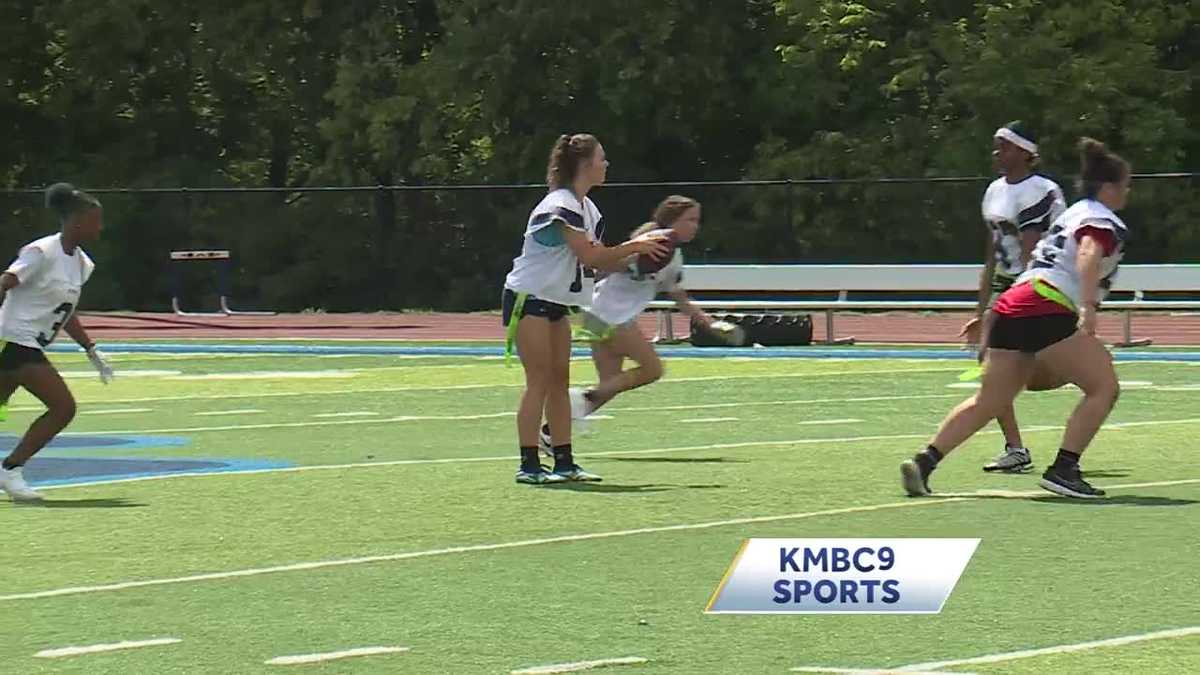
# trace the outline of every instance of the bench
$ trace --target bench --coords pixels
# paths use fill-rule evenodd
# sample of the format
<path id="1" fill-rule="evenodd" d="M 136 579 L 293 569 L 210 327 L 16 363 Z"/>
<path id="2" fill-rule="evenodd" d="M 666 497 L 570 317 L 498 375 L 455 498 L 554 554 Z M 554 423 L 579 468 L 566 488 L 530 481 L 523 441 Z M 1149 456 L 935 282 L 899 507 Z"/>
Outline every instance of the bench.
<path id="1" fill-rule="evenodd" d="M 715 311 L 825 312 L 826 344 L 853 344 L 854 337 L 835 337 L 834 316 L 837 311 L 970 311 L 977 307 L 976 297 L 982 265 L 686 265 L 684 269 L 685 285 L 698 307 Z M 1123 341 L 1116 346 L 1146 346 L 1151 340 L 1134 340 L 1132 325 L 1132 311 L 1200 311 L 1200 265 L 1180 264 L 1158 265 L 1122 265 L 1115 281 L 1110 299 L 1103 303 L 1102 311 L 1123 311 Z M 655 300 L 647 308 L 658 313 L 658 341 L 674 341 L 671 313 L 675 308 L 672 301 Z M 704 294 L 769 294 L 772 298 L 707 299 Z M 823 299 L 785 300 L 777 296 L 800 293 L 832 295 Z M 1146 294 L 1196 294 L 1198 299 L 1186 300 L 1152 298 Z M 853 299 L 850 294 L 905 295 L 906 299 Z M 915 295 L 951 294 L 964 295 L 963 299 L 910 299 Z"/>

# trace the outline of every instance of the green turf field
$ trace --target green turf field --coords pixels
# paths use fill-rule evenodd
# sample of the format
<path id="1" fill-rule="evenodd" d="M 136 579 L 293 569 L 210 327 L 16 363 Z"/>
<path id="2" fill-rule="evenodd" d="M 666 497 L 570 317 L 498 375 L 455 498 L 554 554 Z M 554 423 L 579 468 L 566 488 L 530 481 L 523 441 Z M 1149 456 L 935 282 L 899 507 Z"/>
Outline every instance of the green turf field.
<path id="1" fill-rule="evenodd" d="M 929 360 L 671 359 L 665 381 L 617 399 L 575 444 L 582 465 L 606 478 L 602 484 L 541 488 L 513 484 L 516 456 L 513 410 L 520 392 L 520 369 L 495 359 L 295 356 L 113 355 L 118 382 L 103 388 L 81 355 L 53 355 L 81 402 L 72 435 L 141 437 L 139 445 L 48 448 L 43 459 L 236 460 L 265 470 L 48 488 L 45 507 L 15 506 L 1 498 L 0 672 L 156 673 L 358 672 L 501 673 L 542 665 L 639 656 L 648 662 L 602 673 L 784 673 L 793 668 L 881 669 L 925 664 L 947 673 L 1175 673 L 1200 671 L 1199 469 L 1194 459 L 1200 419 L 1200 365 L 1122 362 L 1117 369 L 1126 385 L 1111 421 L 1084 458 L 1084 470 L 1113 497 L 1100 503 L 1064 500 L 1039 491 L 1036 476 L 987 476 L 979 469 L 1002 445 L 993 425 L 948 460 L 934 476 L 933 490 L 971 496 L 967 500 L 909 499 L 900 490 L 897 465 L 921 445 L 967 389 L 949 387 L 969 362 Z M 707 616 L 702 609 L 743 539 L 750 537 L 979 537 L 983 541 L 941 614 L 922 616 Z M 1077 391 L 1023 395 L 1017 410 L 1039 470 L 1052 456 Z M 376 646 L 406 647 L 411 651 L 298 666 L 265 665 L 271 658 Z M 56 659 L 34 658 L 41 649 L 176 637 L 180 643 Z M 1161 639 L 944 666 L 935 664 L 1061 646 L 1189 628 Z M 21 392 L 12 399 L 4 434 L 19 434 L 40 408 Z M 573 380 L 592 381 L 590 362 L 575 361 Z"/>

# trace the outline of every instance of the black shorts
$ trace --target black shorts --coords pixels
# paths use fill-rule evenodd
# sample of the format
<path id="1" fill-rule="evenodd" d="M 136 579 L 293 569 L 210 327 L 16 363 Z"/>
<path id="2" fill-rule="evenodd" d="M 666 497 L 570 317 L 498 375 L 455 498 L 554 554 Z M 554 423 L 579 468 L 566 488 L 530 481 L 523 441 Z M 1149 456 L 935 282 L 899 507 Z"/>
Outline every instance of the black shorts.
<path id="1" fill-rule="evenodd" d="M 4 346 L 0 352 L 0 372 L 9 372 L 17 370 L 23 366 L 31 364 L 50 364 L 43 351 L 14 343 L 10 342 L 0 342 Z"/>
<path id="2" fill-rule="evenodd" d="M 1028 317 L 1013 317 L 997 315 L 988 335 L 988 347 L 993 348 L 1011 350 L 1034 354 L 1073 335 L 1077 331 L 1078 315 L 1065 313 Z"/>
<path id="3" fill-rule="evenodd" d="M 528 295 L 525 300 L 522 312 L 522 316 L 536 316 L 545 318 L 552 322 L 556 322 L 565 318 L 571 313 L 572 309 L 568 306 L 540 299 L 532 295 Z M 502 325 L 509 326 L 516 302 L 517 293 L 505 287 L 502 296 Z"/>

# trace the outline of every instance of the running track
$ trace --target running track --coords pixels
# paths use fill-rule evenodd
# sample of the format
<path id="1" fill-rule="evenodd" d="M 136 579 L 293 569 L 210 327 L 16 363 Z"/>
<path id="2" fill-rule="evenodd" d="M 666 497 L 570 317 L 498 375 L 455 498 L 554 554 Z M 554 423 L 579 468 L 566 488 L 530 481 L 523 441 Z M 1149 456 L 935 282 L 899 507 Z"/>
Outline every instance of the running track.
<path id="1" fill-rule="evenodd" d="M 82 313 L 82 321 L 94 338 L 103 340 L 149 338 L 348 338 L 425 341 L 461 340 L 466 341 L 498 341 L 504 338 L 497 313 L 412 313 L 282 314 L 274 316 L 182 317 L 167 313 Z M 860 342 L 946 344 L 955 343 L 958 330 L 969 315 L 962 313 L 911 313 L 892 312 L 873 314 L 837 313 L 835 328 L 839 337 L 855 336 Z M 1163 312 L 1133 315 L 1134 337 L 1153 339 L 1156 345 L 1200 345 L 1200 315 L 1174 315 Z M 1101 313 L 1099 335 L 1108 343 L 1121 338 L 1121 314 Z M 814 342 L 825 338 L 824 314 L 814 314 Z M 655 319 L 645 314 L 640 323 L 648 335 L 654 335 Z M 675 316 L 675 332 L 678 337 L 687 335 L 686 319 Z"/>

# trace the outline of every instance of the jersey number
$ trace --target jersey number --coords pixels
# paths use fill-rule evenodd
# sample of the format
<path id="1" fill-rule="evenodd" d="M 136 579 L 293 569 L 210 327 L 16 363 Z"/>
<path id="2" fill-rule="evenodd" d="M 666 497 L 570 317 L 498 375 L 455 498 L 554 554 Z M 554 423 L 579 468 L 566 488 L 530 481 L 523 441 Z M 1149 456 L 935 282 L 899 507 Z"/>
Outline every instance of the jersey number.
<path id="1" fill-rule="evenodd" d="M 1053 250 L 1045 250 L 1033 264 L 1033 268 L 1050 268 L 1054 266 L 1058 253 L 1064 249 L 1066 242 L 1066 236 L 1060 234 L 1054 238 L 1052 245 Z"/>
<path id="2" fill-rule="evenodd" d="M 36 337 L 37 342 L 43 347 L 47 346 L 53 342 L 62 326 L 70 318 L 73 308 L 73 303 L 61 303 L 54 311 L 55 314 L 60 314 L 62 317 L 51 326 L 51 334 L 48 339 L 43 332 Z"/>

